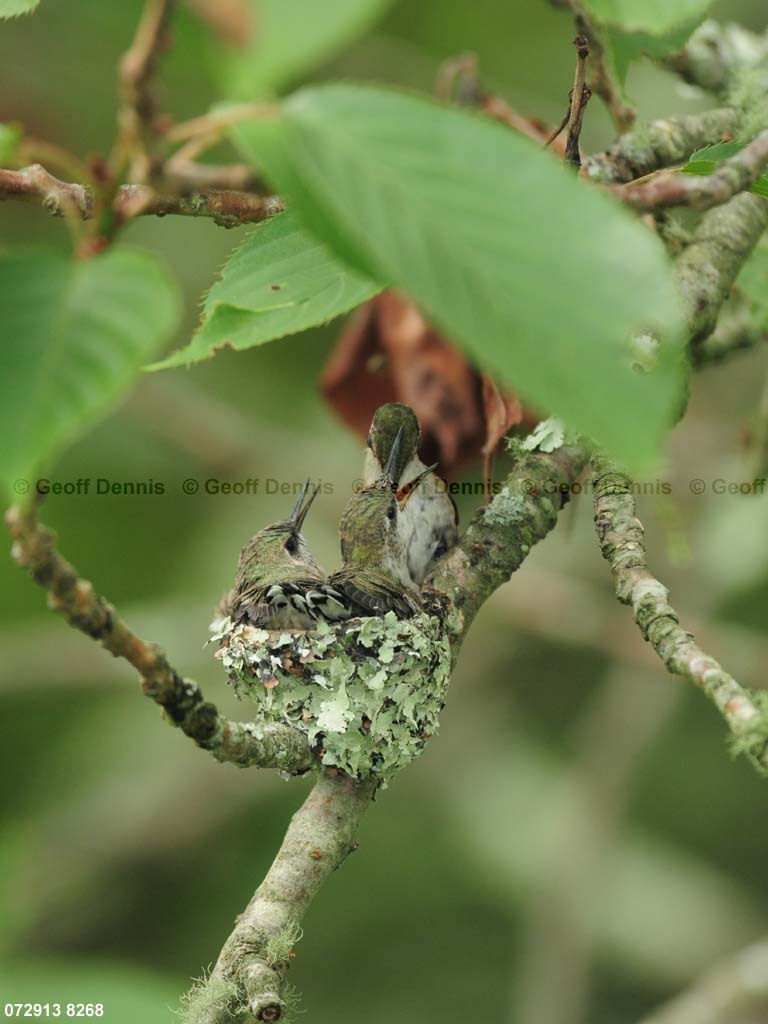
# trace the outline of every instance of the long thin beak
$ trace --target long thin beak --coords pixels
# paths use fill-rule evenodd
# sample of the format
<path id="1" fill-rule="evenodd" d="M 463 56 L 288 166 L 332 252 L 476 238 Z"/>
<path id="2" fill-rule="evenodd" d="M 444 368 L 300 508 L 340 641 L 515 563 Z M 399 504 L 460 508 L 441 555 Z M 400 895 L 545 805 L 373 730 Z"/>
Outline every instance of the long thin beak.
<path id="1" fill-rule="evenodd" d="M 416 477 L 398 489 L 396 493 L 396 499 L 401 508 L 404 508 L 410 498 L 417 489 L 422 481 L 437 468 L 438 464 L 436 463 L 423 471 Z"/>
<path id="2" fill-rule="evenodd" d="M 395 471 L 399 458 L 401 440 L 403 431 L 401 426 L 398 431 L 395 437 L 390 450 L 387 462 L 382 474 L 382 480 L 390 486 L 394 487 L 398 482 L 395 476 Z"/>
<path id="3" fill-rule="evenodd" d="M 321 488 L 319 483 L 310 495 L 306 503 L 299 513 L 295 521 L 295 528 L 297 532 L 301 531 L 303 524 L 310 509 Z"/>
<path id="4" fill-rule="evenodd" d="M 311 481 L 307 479 L 303 485 L 297 500 L 293 507 L 287 521 L 298 524 L 302 505 Z M 299 524 L 296 529 L 300 529 Z"/>

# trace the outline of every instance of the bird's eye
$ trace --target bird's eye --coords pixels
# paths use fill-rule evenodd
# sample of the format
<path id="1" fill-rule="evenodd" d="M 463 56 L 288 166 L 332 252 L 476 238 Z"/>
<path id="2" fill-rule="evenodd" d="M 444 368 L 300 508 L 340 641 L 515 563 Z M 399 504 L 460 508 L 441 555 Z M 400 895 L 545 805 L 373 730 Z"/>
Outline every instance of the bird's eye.
<path id="1" fill-rule="evenodd" d="M 396 507 L 392 504 L 387 511 L 387 518 L 391 521 L 395 519 L 396 513 Z"/>
<path id="2" fill-rule="evenodd" d="M 285 544 L 285 549 L 288 553 L 292 555 L 296 554 L 298 547 L 298 537 L 293 533 L 288 539 Z"/>

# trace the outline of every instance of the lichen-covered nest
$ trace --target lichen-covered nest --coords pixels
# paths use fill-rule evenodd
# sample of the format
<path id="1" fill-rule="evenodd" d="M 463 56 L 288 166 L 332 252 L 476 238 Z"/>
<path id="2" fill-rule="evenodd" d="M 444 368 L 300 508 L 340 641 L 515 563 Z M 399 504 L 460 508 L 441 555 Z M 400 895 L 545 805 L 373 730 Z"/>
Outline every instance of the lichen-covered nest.
<path id="1" fill-rule="evenodd" d="M 277 632 L 244 625 L 234 626 L 228 618 L 214 625 L 213 640 L 220 642 L 217 654 L 238 694 L 256 701 L 259 721 L 290 723 L 306 735 L 323 765 L 335 767 L 359 778 L 379 777 L 384 783 L 421 752 L 427 739 L 437 730 L 439 714 L 443 706 L 451 667 L 450 647 L 439 618 L 424 614 L 402 621 L 390 612 L 386 616 L 354 619 L 332 626 L 323 622 L 313 631 Z"/>

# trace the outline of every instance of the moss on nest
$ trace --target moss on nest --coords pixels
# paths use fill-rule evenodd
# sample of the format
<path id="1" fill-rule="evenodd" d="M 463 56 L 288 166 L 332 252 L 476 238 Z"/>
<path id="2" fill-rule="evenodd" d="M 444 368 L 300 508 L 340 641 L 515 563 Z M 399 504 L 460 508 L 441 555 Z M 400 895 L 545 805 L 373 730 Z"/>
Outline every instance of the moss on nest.
<path id="1" fill-rule="evenodd" d="M 322 622 L 316 631 L 276 632 L 244 625 L 234 626 L 228 619 L 216 624 L 213 639 L 220 644 L 217 655 L 238 695 L 250 697 L 259 708 L 258 722 L 287 722 L 305 733 L 323 765 L 338 768 L 358 778 L 379 777 L 384 783 L 422 751 L 427 739 L 436 731 L 450 675 L 451 652 L 440 618 L 424 615 L 402 621 L 391 612 L 383 617 L 353 619 L 333 626 Z"/>

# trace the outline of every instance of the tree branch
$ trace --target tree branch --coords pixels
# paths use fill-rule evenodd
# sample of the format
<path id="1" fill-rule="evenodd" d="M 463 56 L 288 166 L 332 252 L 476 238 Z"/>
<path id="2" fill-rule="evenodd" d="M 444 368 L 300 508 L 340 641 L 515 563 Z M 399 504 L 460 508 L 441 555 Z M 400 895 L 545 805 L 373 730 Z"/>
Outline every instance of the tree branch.
<path id="1" fill-rule="evenodd" d="M 113 172 L 124 165 L 130 165 L 130 176 L 142 183 L 152 180 L 155 171 L 151 151 L 155 140 L 154 121 L 157 111 L 153 87 L 153 78 L 159 58 L 169 43 L 168 25 L 176 0 L 147 0 L 135 37 L 119 63 L 119 80 L 122 103 L 118 116 L 119 132 L 112 161 Z"/>
<path id="2" fill-rule="evenodd" d="M 707 20 L 696 29 L 682 49 L 664 59 L 663 63 L 690 84 L 717 94 L 724 94 L 729 90 L 738 72 L 758 65 L 768 57 L 768 32 L 759 35 L 737 24 L 721 24 L 713 20 Z"/>
<path id="3" fill-rule="evenodd" d="M 638 210 L 649 211 L 683 205 L 695 209 L 707 209 L 724 203 L 738 193 L 750 189 L 760 177 L 768 163 L 768 130 L 765 130 L 733 157 L 723 161 L 711 174 L 702 176 L 686 174 L 676 171 L 654 177 L 647 181 L 614 186 L 611 191 L 626 204 Z"/>
<path id="4" fill-rule="evenodd" d="M 590 180 L 600 183 L 625 183 L 644 176 L 660 169 L 676 165 L 687 159 L 693 151 L 718 142 L 732 135 L 738 129 L 739 117 L 738 112 L 728 107 L 699 114 L 677 116 L 646 123 L 623 135 L 609 149 L 584 159 L 583 172 Z"/>
<path id="5" fill-rule="evenodd" d="M 339 774 L 320 775 L 306 801 L 293 817 L 273 864 L 224 945 L 210 978 L 186 998 L 186 1020 L 191 1024 L 230 1024 L 234 1018 L 244 1024 L 281 1020 L 286 1004 L 280 994 L 293 946 L 300 936 L 300 922 L 321 886 L 356 847 L 356 833 L 361 820 L 371 801 L 375 782 L 361 783 Z"/>
<path id="6" fill-rule="evenodd" d="M 720 315 L 715 330 L 691 351 L 692 361 L 696 367 L 719 363 L 736 352 L 750 350 L 768 339 L 768 332 L 755 319 L 747 302 L 735 296 L 730 298 Z"/>
<path id="7" fill-rule="evenodd" d="M 768 1008 L 768 940 L 748 946 L 709 971 L 688 990 L 643 1020 L 642 1024 L 734 1024 L 738 1021 L 762 1021 Z M 757 1011 L 754 1016 L 750 1011 Z"/>
<path id="8" fill-rule="evenodd" d="M 760 197 L 749 194 L 740 194 L 721 206 L 708 211 L 701 217 L 692 239 L 676 259 L 674 272 L 676 285 L 683 302 L 690 331 L 690 350 L 695 361 L 697 349 L 714 330 L 723 304 L 728 297 L 739 272 L 768 225 L 768 203 Z"/>
<path id="9" fill-rule="evenodd" d="M 34 506 L 14 507 L 5 516 L 14 543 L 12 553 L 17 563 L 28 571 L 36 583 L 48 590 L 50 607 L 64 616 L 68 623 L 99 642 L 114 656 L 124 658 L 140 673 L 144 693 L 164 709 L 170 721 L 218 760 L 242 766 L 270 767 L 292 772 L 305 772 L 314 762 L 305 736 L 288 726 L 233 722 L 224 718 L 213 704 L 206 701 L 197 684 L 178 676 L 160 646 L 143 641 L 121 620 L 113 606 L 97 593 L 90 582 L 79 577 L 75 568 L 60 555 L 55 546 L 55 534 L 37 521 Z"/>
<path id="10" fill-rule="evenodd" d="M 585 446 L 568 445 L 548 454 L 536 453 L 522 459 L 509 475 L 501 492 L 489 503 L 476 511 L 458 545 L 439 561 L 424 584 L 426 589 L 432 588 L 446 595 L 451 601 L 453 614 L 449 618 L 449 630 L 456 655 L 477 612 L 490 595 L 518 569 L 534 545 L 546 537 L 556 523 L 558 514 L 567 502 L 571 487 L 588 463 L 589 454 Z"/>
<path id="11" fill-rule="evenodd" d="M 670 672 L 688 679 L 704 690 L 721 713 L 735 740 L 736 749 L 746 754 L 761 772 L 768 771 L 768 702 L 751 696 L 715 659 L 705 653 L 679 623 L 678 615 L 668 602 L 669 592 L 651 573 L 647 565 L 643 526 L 636 516 L 636 506 L 630 478 L 606 458 L 596 456 L 593 460 L 594 473 L 594 512 L 597 534 L 603 556 L 610 564 L 618 600 L 632 607 L 635 622 Z"/>
<path id="12" fill-rule="evenodd" d="M 283 210 L 283 204 L 279 197 L 258 195 L 240 191 L 212 189 L 177 195 L 158 194 L 150 186 L 130 184 L 119 187 L 113 206 L 121 218 L 142 215 L 164 216 L 169 214 L 196 217 L 208 217 L 221 226 L 229 228 L 249 223 L 258 223 Z M 95 216 L 95 197 L 92 189 L 80 184 L 60 181 L 37 163 L 17 171 L 0 169 L 0 201 L 10 199 L 39 203 L 54 216 L 64 216 L 68 208 L 75 210 L 84 221 Z"/>

